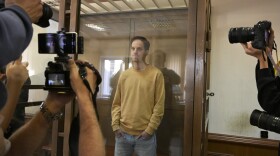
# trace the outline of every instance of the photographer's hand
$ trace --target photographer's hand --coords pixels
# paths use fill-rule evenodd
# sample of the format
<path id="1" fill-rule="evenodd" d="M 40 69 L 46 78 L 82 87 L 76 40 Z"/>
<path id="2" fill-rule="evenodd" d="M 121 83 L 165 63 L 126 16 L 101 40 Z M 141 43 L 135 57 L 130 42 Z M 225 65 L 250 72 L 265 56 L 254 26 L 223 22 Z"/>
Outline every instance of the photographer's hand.
<path id="1" fill-rule="evenodd" d="M 27 80 L 28 76 L 28 69 L 27 71 L 28 62 L 22 62 L 22 57 L 20 57 L 20 58 L 16 60 L 11 62 L 11 63 L 7 65 L 6 73 L 7 79 L 7 85 L 9 88 L 9 85 L 13 85 L 13 86 L 18 88 L 21 89 L 21 88 L 26 80 Z"/>
<path id="2" fill-rule="evenodd" d="M 254 48 L 253 47 L 251 43 L 252 42 L 249 42 L 245 43 L 241 43 L 241 44 L 244 49 L 246 54 L 257 58 L 258 59 L 262 59 L 263 55 L 262 56 L 262 51 L 258 49 Z"/>
<path id="3" fill-rule="evenodd" d="M 53 122 L 50 122 L 43 113 L 42 111 L 36 113 L 34 117 L 26 123 L 16 131 L 12 135 L 9 139 L 11 142 L 11 148 L 8 154 L 6 155 L 14 155 L 16 156 L 20 154 L 25 156 L 30 155 L 34 155 L 34 152 L 41 146 L 42 146 L 49 131 L 49 129 Z M 73 94 L 58 94 L 54 92 L 49 92 L 44 104 L 46 109 L 52 114 L 60 112 L 64 105 L 70 102 L 73 98 Z"/>
<path id="4" fill-rule="evenodd" d="M 19 59 L 14 61 L 7 65 L 6 71 L 7 81 L 6 87 L 7 89 L 8 97 L 5 106 L 2 108 L 1 113 L 5 117 L 1 126 L 3 128 L 4 132 L 8 126 L 13 115 L 20 95 L 21 89 L 25 81 L 27 80 L 28 76 L 28 71 L 26 67 L 28 66 L 28 63 L 26 62 L 21 62 L 21 56 Z"/>
<path id="5" fill-rule="evenodd" d="M 77 65 L 75 63 L 73 59 L 71 59 L 69 60 L 70 76 L 71 84 L 72 88 L 76 94 L 77 96 L 82 95 L 90 95 L 90 93 L 88 89 L 86 87 L 82 79 L 79 74 L 79 69 Z M 92 92 L 94 93 L 96 86 L 96 82 L 97 78 L 93 71 L 86 67 L 86 70 L 87 74 L 86 78 L 90 85 Z"/>
<path id="6" fill-rule="evenodd" d="M 105 145 L 103 137 L 98 121 L 96 114 L 96 111 L 93 105 L 93 102 L 90 91 L 88 90 L 79 74 L 79 69 L 73 59 L 70 59 L 68 64 L 69 66 L 70 72 L 70 76 L 71 84 L 72 88 L 76 94 L 76 98 L 79 106 L 79 117 L 80 127 L 79 140 L 83 140 L 79 142 L 79 155 L 85 156 L 98 155 L 105 155 Z M 87 74 L 86 79 L 90 85 L 91 89 L 94 94 L 95 91 L 97 78 L 93 71 L 86 67 L 86 70 Z"/>
<path id="7" fill-rule="evenodd" d="M 53 114 L 60 112 L 64 106 L 72 101 L 74 97 L 74 94 L 71 93 L 59 94 L 55 92 L 51 92 L 51 90 L 48 94 L 48 95 L 45 101 L 45 104 L 48 110 Z"/>
<path id="8" fill-rule="evenodd" d="M 264 54 L 261 50 L 253 48 L 251 42 L 243 43 L 240 44 L 242 45 L 244 49 L 246 54 L 257 58 L 259 60 L 260 64 L 260 69 L 267 68 L 268 68 L 268 62 L 265 60 L 269 59 L 267 58 L 267 54 L 269 53 L 271 54 L 274 42 L 274 32 L 272 28 L 271 27 L 269 34 L 270 34 L 268 42 L 268 47 L 266 47 L 266 50 Z"/>
<path id="9" fill-rule="evenodd" d="M 259 60 L 260 64 L 260 69 L 267 68 L 268 68 L 268 62 L 265 60 L 267 60 L 267 56 L 265 52 L 264 54 L 261 50 L 253 48 L 251 44 L 251 42 L 247 42 L 249 43 L 241 43 L 241 45 L 242 45 L 244 49 L 246 54 L 257 58 Z"/>
<path id="10" fill-rule="evenodd" d="M 41 16 L 42 16 L 43 12 L 42 8 L 43 8 L 41 1 L 42 0 L 6 0 L 5 2 L 5 6 L 8 7 L 12 5 L 17 5 L 23 9 L 24 9 L 26 13 L 27 13 L 30 18 L 33 24 L 34 23 L 38 22 L 38 21 Z"/>
<path id="11" fill-rule="evenodd" d="M 268 43 L 268 47 L 270 51 L 271 53 L 273 48 L 275 35 L 274 34 L 274 30 L 271 28 L 269 32 L 269 38 Z"/>

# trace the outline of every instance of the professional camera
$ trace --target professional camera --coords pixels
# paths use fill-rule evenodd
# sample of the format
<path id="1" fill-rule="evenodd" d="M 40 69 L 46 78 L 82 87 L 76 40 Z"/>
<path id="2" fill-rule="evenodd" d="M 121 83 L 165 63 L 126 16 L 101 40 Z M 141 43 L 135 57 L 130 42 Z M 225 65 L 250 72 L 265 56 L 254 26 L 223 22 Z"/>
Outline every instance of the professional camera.
<path id="1" fill-rule="evenodd" d="M 258 110 L 254 110 L 251 114 L 250 119 L 250 124 L 254 126 L 256 126 L 262 129 L 267 130 L 278 133 L 280 133 L 280 118 Z"/>
<path id="2" fill-rule="evenodd" d="M 269 33 L 269 31 L 271 27 L 271 22 L 267 21 L 259 21 L 258 23 L 253 26 L 255 27 L 243 27 L 231 28 L 228 35 L 229 41 L 231 44 L 236 43 L 245 43 L 251 41 L 252 41 L 252 45 L 254 48 L 264 50 L 268 43 Z"/>
<path id="3" fill-rule="evenodd" d="M 68 56 L 68 54 L 82 54 L 83 52 L 83 39 L 82 37 L 78 37 L 76 32 L 65 32 L 63 28 L 62 30 L 57 32 L 58 33 L 44 33 L 38 34 L 38 41 L 39 53 L 42 54 L 56 54 L 59 56 L 54 58 L 55 62 L 50 61 L 47 66 L 44 75 L 45 73 L 45 85 L 44 89 L 47 90 L 53 90 L 65 92 L 73 90 L 71 88 L 69 76 L 70 76 L 70 72 L 67 66 L 68 62 L 68 61 L 71 57 Z"/>
<path id="4" fill-rule="evenodd" d="M 50 6 L 45 3 L 43 3 L 43 7 L 42 10 L 43 12 L 41 17 L 37 23 L 34 23 L 37 25 L 41 27 L 48 27 L 50 25 L 49 22 L 49 18 L 50 20 L 53 15 L 52 8 L 51 10 Z M 0 0 L 0 9 L 4 8 L 5 6 L 5 0 Z"/>

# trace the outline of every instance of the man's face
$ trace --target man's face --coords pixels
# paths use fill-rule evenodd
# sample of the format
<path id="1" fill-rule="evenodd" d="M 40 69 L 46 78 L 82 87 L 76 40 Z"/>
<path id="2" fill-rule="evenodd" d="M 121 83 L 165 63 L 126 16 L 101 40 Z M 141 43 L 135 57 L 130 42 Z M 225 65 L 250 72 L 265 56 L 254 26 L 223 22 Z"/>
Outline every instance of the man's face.
<path id="1" fill-rule="evenodd" d="M 144 43 L 140 40 L 134 40 L 131 45 L 131 51 L 130 49 L 132 62 L 144 62 L 145 58 L 147 54 L 147 53 L 144 48 Z"/>

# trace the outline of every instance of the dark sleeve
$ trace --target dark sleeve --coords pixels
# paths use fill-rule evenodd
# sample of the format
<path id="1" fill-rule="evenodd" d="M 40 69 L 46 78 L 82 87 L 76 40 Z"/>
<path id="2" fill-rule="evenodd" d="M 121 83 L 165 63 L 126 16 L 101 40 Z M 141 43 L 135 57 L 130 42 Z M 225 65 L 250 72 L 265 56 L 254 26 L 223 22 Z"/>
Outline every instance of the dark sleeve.
<path id="1" fill-rule="evenodd" d="M 171 83 L 174 84 L 180 84 L 181 80 L 180 76 L 174 71 L 172 70 L 170 70 L 171 74 L 170 73 L 171 77 Z"/>
<path id="2" fill-rule="evenodd" d="M 165 83 L 169 83 L 171 85 L 176 84 L 180 84 L 181 80 L 180 76 L 174 71 L 170 69 L 164 68 L 162 68 L 161 71 L 163 74 L 165 79 Z"/>
<path id="3" fill-rule="evenodd" d="M 33 32 L 32 24 L 31 20 L 24 10 L 18 6 L 12 6 L 0 10 L 0 67 L 1 67 L 7 64 L 11 61 L 17 59 L 26 48 L 29 44 L 32 38 Z"/>
<path id="4" fill-rule="evenodd" d="M 258 93 L 258 100 L 261 107 L 270 114 L 273 114 L 279 116 L 280 114 L 280 90 L 278 86 L 280 79 L 279 81 L 279 77 L 276 77 L 275 79 L 271 65 L 270 64 L 270 68 L 263 69 L 259 69 L 258 65 L 257 64 L 256 71 L 256 78 Z"/>

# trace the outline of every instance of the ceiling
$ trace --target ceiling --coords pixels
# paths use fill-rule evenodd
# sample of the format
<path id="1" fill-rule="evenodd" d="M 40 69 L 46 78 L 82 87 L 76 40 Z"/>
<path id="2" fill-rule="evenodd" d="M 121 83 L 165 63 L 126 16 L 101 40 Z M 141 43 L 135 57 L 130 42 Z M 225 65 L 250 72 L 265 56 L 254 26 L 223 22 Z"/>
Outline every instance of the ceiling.
<path id="1" fill-rule="evenodd" d="M 188 0 L 81 0 L 81 14 L 103 13 L 130 11 L 149 10 L 165 9 L 186 8 L 188 7 Z M 60 0 L 41 0 L 56 9 L 59 10 L 59 4 Z"/>
<path id="2" fill-rule="evenodd" d="M 143 35 L 147 36 L 147 35 L 160 37 L 163 36 L 186 36 L 186 31 L 188 0 L 81 0 L 81 7 L 80 11 L 81 16 L 80 21 L 80 30 L 83 36 L 88 37 L 104 38 L 113 37 L 122 37 L 127 36 L 132 34 Z M 59 10 L 59 0 L 41 0 L 51 6 L 54 10 Z"/>

